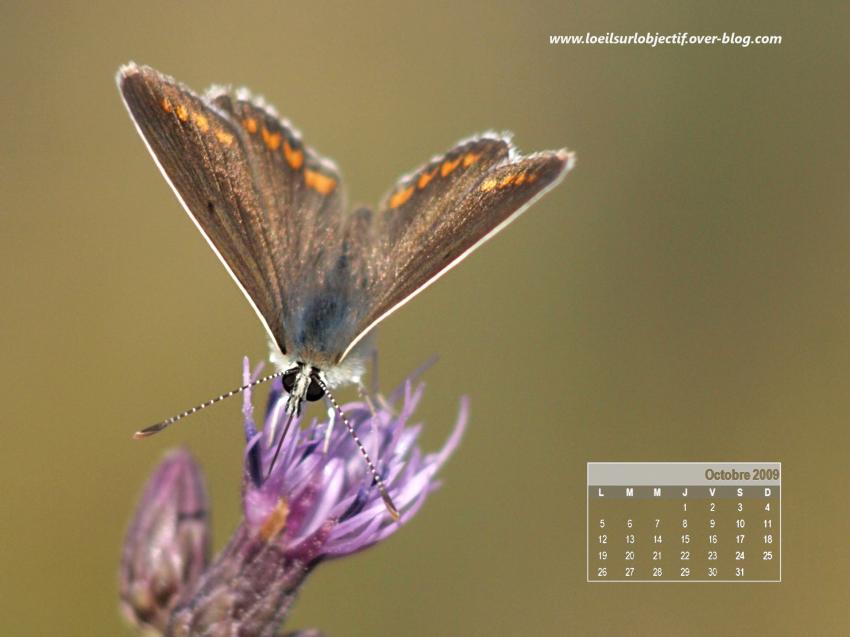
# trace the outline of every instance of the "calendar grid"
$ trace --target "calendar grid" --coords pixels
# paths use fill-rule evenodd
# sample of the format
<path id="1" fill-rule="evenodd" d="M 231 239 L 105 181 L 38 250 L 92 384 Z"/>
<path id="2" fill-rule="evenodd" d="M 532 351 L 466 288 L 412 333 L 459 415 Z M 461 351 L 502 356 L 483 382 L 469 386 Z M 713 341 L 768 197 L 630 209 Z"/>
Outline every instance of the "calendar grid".
<path id="1" fill-rule="evenodd" d="M 781 582 L 782 524 L 781 505 L 781 462 L 588 462 L 586 493 L 586 558 L 588 582 Z"/>

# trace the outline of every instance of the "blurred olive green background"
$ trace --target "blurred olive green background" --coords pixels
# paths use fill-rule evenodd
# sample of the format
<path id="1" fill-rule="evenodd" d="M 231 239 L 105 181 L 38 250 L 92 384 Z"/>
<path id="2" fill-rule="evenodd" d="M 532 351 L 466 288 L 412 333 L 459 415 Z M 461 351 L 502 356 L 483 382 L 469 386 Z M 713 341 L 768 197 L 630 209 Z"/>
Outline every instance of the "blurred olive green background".
<path id="1" fill-rule="evenodd" d="M 243 84 L 263 94 L 301 129 L 307 142 L 340 163 L 351 203 L 376 201 L 398 176 L 475 131 L 511 129 L 522 151 L 566 146 L 578 152 L 577 169 L 525 217 L 384 324 L 379 334 L 382 387 L 388 390 L 434 352 L 442 359 L 427 375 L 425 446 L 433 450 L 449 432 L 461 393 L 471 395 L 473 413 L 466 440 L 444 472 L 444 484 L 411 525 L 377 549 L 320 568 L 306 586 L 288 627 L 322 627 L 330 637 L 369 635 L 838 635 L 847 630 L 850 572 L 847 497 L 850 403 L 847 4 L 751 3 L 558 3 L 332 3 L 3 3 L 0 36 L 2 75 L 0 246 L 2 433 L 0 548 L 0 632 L 5 635 L 130 636 L 117 611 L 116 568 L 124 530 L 144 480 L 165 449 L 188 444 L 209 474 L 217 549 L 237 524 L 241 441 L 239 401 L 233 399 L 148 442 L 132 442 L 130 432 L 229 388 L 240 380 L 241 356 L 266 357 L 262 328 L 159 174 L 124 111 L 112 77 L 130 59 L 155 66 L 200 90 L 212 83 Z M 592 585 L 585 582 L 585 463 L 589 460 L 781 460 L 784 468 L 782 584 Z M 589 32 L 782 34 L 782 45 L 741 47 L 549 46 L 548 35 Z"/>

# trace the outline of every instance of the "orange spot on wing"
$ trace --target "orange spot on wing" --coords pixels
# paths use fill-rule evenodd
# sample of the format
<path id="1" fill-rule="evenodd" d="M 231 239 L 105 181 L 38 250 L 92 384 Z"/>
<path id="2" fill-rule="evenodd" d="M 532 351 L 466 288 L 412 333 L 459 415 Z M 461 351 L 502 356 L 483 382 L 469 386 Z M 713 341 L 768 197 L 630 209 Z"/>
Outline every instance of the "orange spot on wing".
<path id="1" fill-rule="evenodd" d="M 461 160 L 460 157 L 452 161 L 446 160 L 442 165 L 440 171 L 442 176 L 445 177 L 453 171 L 459 164 Z"/>
<path id="2" fill-rule="evenodd" d="M 463 159 L 463 167 L 466 168 L 470 166 L 476 162 L 480 158 L 481 154 L 475 154 L 470 152 L 465 155 Z"/>
<path id="3" fill-rule="evenodd" d="M 414 186 L 411 185 L 393 194 L 389 201 L 389 207 L 395 209 L 402 205 L 410 199 L 414 191 Z"/>
<path id="4" fill-rule="evenodd" d="M 487 192 L 493 190 L 498 184 L 498 180 L 491 178 L 482 182 L 480 186 L 480 191 Z"/>
<path id="5" fill-rule="evenodd" d="M 419 178 L 416 186 L 420 189 L 424 189 L 433 178 L 436 174 L 438 169 L 434 168 L 430 173 L 422 173 Z"/>
<path id="6" fill-rule="evenodd" d="M 525 182 L 527 176 L 524 172 L 516 177 L 515 182 L 514 180 L 514 185 L 518 186 Z"/>
<path id="7" fill-rule="evenodd" d="M 507 176 L 503 178 L 501 182 L 499 184 L 499 188 L 503 188 L 506 187 L 511 184 L 515 176 L 513 175 L 507 175 Z"/>
<path id="8" fill-rule="evenodd" d="M 189 111 L 185 106 L 181 104 L 176 107 L 176 111 L 177 116 L 182 122 L 186 122 L 189 117 Z"/>
<path id="9" fill-rule="evenodd" d="M 285 158 L 293 170 L 299 170 L 303 163 L 303 151 L 299 149 L 293 150 L 288 141 L 284 141 L 283 150 Z"/>
<path id="10" fill-rule="evenodd" d="M 243 126 L 248 132 L 252 134 L 256 133 L 258 129 L 258 125 L 256 119 L 250 117 L 243 120 Z"/>
<path id="11" fill-rule="evenodd" d="M 209 128 L 209 122 L 207 117 L 201 114 L 197 113 L 193 113 L 192 118 L 197 127 L 203 132 L 208 132 Z"/>
<path id="12" fill-rule="evenodd" d="M 537 175 L 533 174 L 529 174 L 527 177 L 527 179 L 528 183 L 532 183 L 536 181 L 538 179 Z"/>
<path id="13" fill-rule="evenodd" d="M 306 185 L 323 195 L 327 195 L 333 191 L 336 186 L 336 180 L 333 178 L 315 171 L 305 168 L 304 175 Z"/>
<path id="14" fill-rule="evenodd" d="M 278 535 L 284 529 L 288 517 L 289 509 L 287 501 L 281 498 L 267 518 L 263 522 L 259 530 L 259 534 L 262 539 L 267 542 Z"/>
<path id="15" fill-rule="evenodd" d="M 166 97 L 164 97 L 161 102 L 161 105 L 163 109 L 166 113 L 171 113 L 173 110 L 173 106 L 170 100 Z"/>
<path id="16" fill-rule="evenodd" d="M 228 146 L 232 143 L 234 138 L 232 134 L 228 133 L 224 130 L 218 129 L 215 133 L 216 138 L 222 143 Z"/>
<path id="17" fill-rule="evenodd" d="M 280 145 L 282 137 L 280 132 L 271 133 L 264 127 L 262 131 L 263 140 L 268 148 L 273 151 L 277 149 Z"/>

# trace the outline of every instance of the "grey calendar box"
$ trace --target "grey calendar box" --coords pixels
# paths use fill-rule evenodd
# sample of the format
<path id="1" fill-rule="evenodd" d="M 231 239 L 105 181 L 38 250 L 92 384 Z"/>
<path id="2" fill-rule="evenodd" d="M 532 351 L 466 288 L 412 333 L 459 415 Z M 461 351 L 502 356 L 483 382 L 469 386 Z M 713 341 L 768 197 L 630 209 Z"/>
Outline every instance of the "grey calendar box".
<path id="1" fill-rule="evenodd" d="M 587 581 L 649 582 L 781 582 L 781 462 L 588 462 L 587 470 Z"/>

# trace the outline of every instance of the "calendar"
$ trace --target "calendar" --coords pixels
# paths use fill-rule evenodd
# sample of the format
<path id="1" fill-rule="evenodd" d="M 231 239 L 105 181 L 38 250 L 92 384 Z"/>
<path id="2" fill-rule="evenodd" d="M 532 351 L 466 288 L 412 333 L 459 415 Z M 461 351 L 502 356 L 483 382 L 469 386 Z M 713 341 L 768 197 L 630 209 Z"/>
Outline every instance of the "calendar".
<path id="1" fill-rule="evenodd" d="M 643 463 L 589 462 L 587 466 L 587 581 L 593 582 L 781 582 L 781 462 L 685 462 Z"/>

